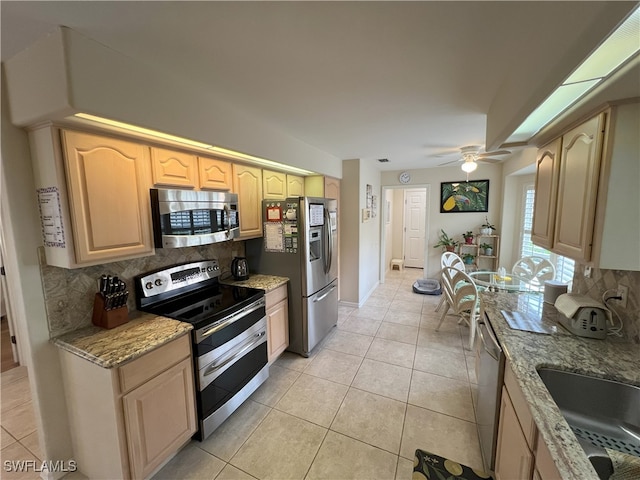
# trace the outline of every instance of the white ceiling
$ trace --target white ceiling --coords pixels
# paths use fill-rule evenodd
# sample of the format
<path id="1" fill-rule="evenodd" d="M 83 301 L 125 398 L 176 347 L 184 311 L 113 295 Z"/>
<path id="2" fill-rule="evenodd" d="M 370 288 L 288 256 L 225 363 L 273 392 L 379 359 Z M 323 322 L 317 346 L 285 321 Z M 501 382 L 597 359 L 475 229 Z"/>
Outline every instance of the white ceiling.
<path id="1" fill-rule="evenodd" d="M 469 144 L 485 144 L 487 113 L 495 100 L 505 92 L 527 101 L 547 93 L 563 80 L 556 74 L 564 69 L 570 71 L 599 43 L 603 13 L 615 10 L 615 25 L 636 3 L 612 2 L 172 2 L 130 1 L 100 2 L 14 2 L 2 1 L 2 60 L 8 59 L 59 25 L 65 25 L 117 51 L 171 73 L 184 76 L 200 88 L 208 89 L 222 102 L 283 130 L 307 143 L 343 159 L 361 158 L 387 170 L 431 167 L 455 157 L 433 157 Z M 516 79 L 523 74 L 538 87 L 535 92 Z M 391 162 L 378 165 L 377 158 L 388 158 Z"/>

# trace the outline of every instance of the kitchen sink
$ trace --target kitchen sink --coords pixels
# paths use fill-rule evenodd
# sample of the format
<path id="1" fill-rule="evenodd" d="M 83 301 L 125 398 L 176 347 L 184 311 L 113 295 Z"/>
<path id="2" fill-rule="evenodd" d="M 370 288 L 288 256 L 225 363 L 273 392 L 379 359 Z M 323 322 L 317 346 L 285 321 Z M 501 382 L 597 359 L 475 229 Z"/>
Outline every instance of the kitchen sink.
<path id="1" fill-rule="evenodd" d="M 611 462 L 605 448 L 640 457 L 640 387 L 581 374 L 546 367 L 538 369 L 538 373 L 565 419 L 575 434 L 592 464 L 601 478 L 608 478 L 614 472 Z"/>

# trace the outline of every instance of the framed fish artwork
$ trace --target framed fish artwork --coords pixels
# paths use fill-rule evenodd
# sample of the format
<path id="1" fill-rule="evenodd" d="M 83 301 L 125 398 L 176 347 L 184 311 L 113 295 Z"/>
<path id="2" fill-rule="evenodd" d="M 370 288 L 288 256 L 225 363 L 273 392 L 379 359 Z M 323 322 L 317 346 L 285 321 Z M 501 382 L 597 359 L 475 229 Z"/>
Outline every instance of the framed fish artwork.
<path id="1" fill-rule="evenodd" d="M 441 182 L 441 189 L 440 213 L 480 212 L 488 212 L 489 180 L 476 180 L 478 181 Z"/>

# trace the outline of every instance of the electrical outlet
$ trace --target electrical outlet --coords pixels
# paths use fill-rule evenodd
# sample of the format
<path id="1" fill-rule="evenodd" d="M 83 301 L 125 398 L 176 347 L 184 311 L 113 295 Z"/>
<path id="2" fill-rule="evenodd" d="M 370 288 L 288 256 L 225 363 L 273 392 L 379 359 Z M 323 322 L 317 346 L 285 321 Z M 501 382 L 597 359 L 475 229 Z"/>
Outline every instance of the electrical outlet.
<path id="1" fill-rule="evenodd" d="M 617 290 L 617 296 L 621 296 L 621 300 L 619 300 L 621 308 L 623 308 L 623 309 L 627 307 L 628 293 L 628 287 L 625 285 L 619 284 Z"/>

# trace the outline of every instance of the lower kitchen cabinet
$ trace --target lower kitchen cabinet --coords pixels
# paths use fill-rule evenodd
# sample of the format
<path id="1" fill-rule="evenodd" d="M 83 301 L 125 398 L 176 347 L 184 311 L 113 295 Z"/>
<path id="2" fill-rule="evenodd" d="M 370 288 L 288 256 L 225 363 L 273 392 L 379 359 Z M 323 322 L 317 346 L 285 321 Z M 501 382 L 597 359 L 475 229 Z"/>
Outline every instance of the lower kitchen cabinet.
<path id="1" fill-rule="evenodd" d="M 91 478 L 115 478 L 128 479 L 147 478 L 188 441 L 197 429 L 196 419 L 190 335 L 186 334 L 122 366 L 111 369 L 103 368 L 79 356 L 64 350 L 60 352 L 74 456 L 81 472 Z"/>
<path id="2" fill-rule="evenodd" d="M 547 447 L 539 433 L 521 390 L 517 384 L 509 363 L 505 367 L 505 375 L 501 403 L 496 451 L 495 474 L 496 480 L 555 480 L 561 478 Z"/>
<path id="3" fill-rule="evenodd" d="M 266 294 L 267 338 L 268 362 L 271 363 L 288 347 L 289 343 L 288 301 L 287 285 L 285 284 L 271 291 Z"/>
<path id="4" fill-rule="evenodd" d="M 496 480 L 508 480 L 519 479 L 523 480 L 532 478 L 533 456 L 522 431 L 515 411 L 507 390 L 503 386 L 500 415 L 495 471 Z"/>

